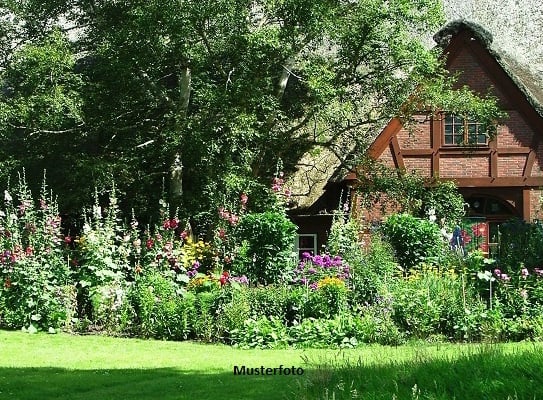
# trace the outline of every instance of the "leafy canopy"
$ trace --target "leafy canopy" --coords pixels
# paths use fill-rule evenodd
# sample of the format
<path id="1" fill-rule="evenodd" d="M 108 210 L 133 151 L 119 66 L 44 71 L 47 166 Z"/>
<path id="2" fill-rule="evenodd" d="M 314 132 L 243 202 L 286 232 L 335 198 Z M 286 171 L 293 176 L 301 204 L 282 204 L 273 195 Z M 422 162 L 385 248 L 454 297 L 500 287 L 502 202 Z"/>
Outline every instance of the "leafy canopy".
<path id="1" fill-rule="evenodd" d="M 142 215 L 150 215 L 159 197 L 164 180 L 174 179 L 173 206 L 196 218 L 200 225 L 211 223 L 217 206 L 240 196 L 229 186 L 235 176 L 236 186 L 242 185 L 254 203 L 248 205 L 257 208 L 271 195 L 265 188 L 273 175 L 277 159 L 282 159 L 287 173 L 306 150 L 322 146 L 337 151 L 346 166 L 353 166 L 359 153 L 366 149 L 369 133 L 391 117 L 446 104 L 448 111 L 476 109 L 493 118 L 496 111 L 493 101 L 481 101 L 465 90 L 459 102 L 451 92 L 450 78 L 441 65 L 438 51 L 427 49 L 423 39 L 437 30 L 444 20 L 439 0 L 201 0 L 169 1 L 145 0 L 61 1 L 6 0 L 0 8 L 0 135 L 4 145 L 0 150 L 0 179 L 6 179 L 25 164 L 30 182 L 39 180 L 45 167 L 50 183 L 60 194 L 60 208 L 73 212 L 91 199 L 94 186 L 103 187 L 114 176 L 125 211 L 133 207 Z"/>

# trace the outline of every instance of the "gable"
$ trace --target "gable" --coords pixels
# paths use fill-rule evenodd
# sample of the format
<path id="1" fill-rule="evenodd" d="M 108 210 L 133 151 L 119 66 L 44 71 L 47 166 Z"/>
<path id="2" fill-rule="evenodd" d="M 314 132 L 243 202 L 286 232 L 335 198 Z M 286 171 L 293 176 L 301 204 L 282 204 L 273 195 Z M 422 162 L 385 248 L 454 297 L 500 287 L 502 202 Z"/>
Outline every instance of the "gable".
<path id="1" fill-rule="evenodd" d="M 498 127 L 496 138 L 476 145 L 457 145 L 451 134 L 452 117 L 444 113 L 437 113 L 429 118 L 424 115 L 415 115 L 416 126 L 406 129 L 398 119 L 392 119 L 370 147 L 369 153 L 371 157 L 408 173 L 415 172 L 425 177 L 453 180 L 464 195 L 471 196 L 483 193 L 506 201 L 527 219 L 540 214 L 543 180 L 543 117 L 527 96 L 526 92 L 500 62 L 500 57 L 490 49 L 488 40 L 465 27 L 452 35 L 444 50 L 447 69 L 458 77 L 456 88 L 466 86 L 482 95 L 491 94 L 497 98 L 500 107 L 508 115 Z M 477 123 L 460 118 L 460 138 L 468 139 L 468 131 Z"/>

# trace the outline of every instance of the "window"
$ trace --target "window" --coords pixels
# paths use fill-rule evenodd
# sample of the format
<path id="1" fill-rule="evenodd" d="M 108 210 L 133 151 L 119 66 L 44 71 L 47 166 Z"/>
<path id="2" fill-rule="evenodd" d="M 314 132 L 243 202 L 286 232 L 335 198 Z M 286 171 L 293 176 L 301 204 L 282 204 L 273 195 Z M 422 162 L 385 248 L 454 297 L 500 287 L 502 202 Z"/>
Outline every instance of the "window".
<path id="1" fill-rule="evenodd" d="M 317 254 L 317 234 L 299 234 L 297 236 L 295 245 L 296 249 L 295 250 L 300 260 L 304 252 L 309 252 L 312 256 Z"/>
<path id="2" fill-rule="evenodd" d="M 444 144 L 449 146 L 468 145 L 488 145 L 488 134 L 486 125 L 476 121 L 452 114 L 446 114 L 443 120 L 444 128 Z"/>

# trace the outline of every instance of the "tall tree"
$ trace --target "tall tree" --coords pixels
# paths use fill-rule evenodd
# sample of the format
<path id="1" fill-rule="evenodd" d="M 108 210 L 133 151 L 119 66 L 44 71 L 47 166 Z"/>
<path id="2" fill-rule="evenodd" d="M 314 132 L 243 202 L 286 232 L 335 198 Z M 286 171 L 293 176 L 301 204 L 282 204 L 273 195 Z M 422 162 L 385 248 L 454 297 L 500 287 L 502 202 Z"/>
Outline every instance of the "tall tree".
<path id="1" fill-rule="evenodd" d="M 348 167 L 367 143 L 368 130 L 394 115 L 409 114 L 417 109 L 446 104 L 449 110 L 476 112 L 487 118 L 496 117 L 496 108 L 464 91 L 461 102 L 451 91 L 450 80 L 440 64 L 438 51 L 427 50 L 422 41 L 444 21 L 439 0 L 99 0 L 79 0 L 74 2 L 10 0 L 2 11 L 3 43 L 15 43 L 14 29 L 24 36 L 20 44 L 2 50 L 0 114 L 2 140 L 11 145 L 12 151 L 1 150 L 4 175 L 33 160 L 34 170 L 43 165 L 59 181 L 66 176 L 66 166 L 45 155 L 63 153 L 60 158 L 73 165 L 69 178 L 77 181 L 69 207 L 75 208 L 90 191 L 93 183 L 103 184 L 111 174 L 126 197 L 125 207 L 148 211 L 159 195 L 165 178 L 175 207 L 203 221 L 210 218 L 219 203 L 228 202 L 242 190 L 251 194 L 253 208 L 266 203 L 265 188 L 280 158 L 287 172 L 307 149 L 322 147 L 334 150 Z M 54 43 L 60 54 L 68 48 L 71 56 L 59 69 L 63 82 L 47 81 L 48 70 L 39 64 L 52 64 L 46 56 L 24 66 L 30 76 L 42 77 L 43 86 L 25 86 L 13 77 L 28 51 L 43 51 L 45 43 Z M 43 115 L 33 98 L 42 95 L 58 120 L 34 118 L 14 103 L 26 104 L 26 109 Z M 34 150 L 37 132 L 41 132 L 38 150 Z M 14 28 L 12 15 L 22 21 Z"/>

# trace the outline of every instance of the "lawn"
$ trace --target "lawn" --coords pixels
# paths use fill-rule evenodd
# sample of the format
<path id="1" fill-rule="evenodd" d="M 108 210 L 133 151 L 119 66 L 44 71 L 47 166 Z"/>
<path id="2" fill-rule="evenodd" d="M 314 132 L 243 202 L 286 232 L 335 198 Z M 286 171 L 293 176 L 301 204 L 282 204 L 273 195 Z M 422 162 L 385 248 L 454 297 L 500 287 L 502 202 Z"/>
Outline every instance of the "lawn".
<path id="1" fill-rule="evenodd" d="M 368 346 L 353 350 L 241 350 L 219 345 L 209 345 L 187 342 L 170 342 L 90 336 L 50 335 L 0 331 L 0 399 L 43 400 L 49 399 L 92 400 L 186 399 L 333 399 L 355 398 L 372 399 L 543 399 L 543 348 L 541 344 L 522 343 L 487 346 L 475 345 L 412 344 L 400 347 Z M 276 368 L 281 365 L 305 369 L 303 376 L 238 376 L 233 374 L 234 366 Z"/>

